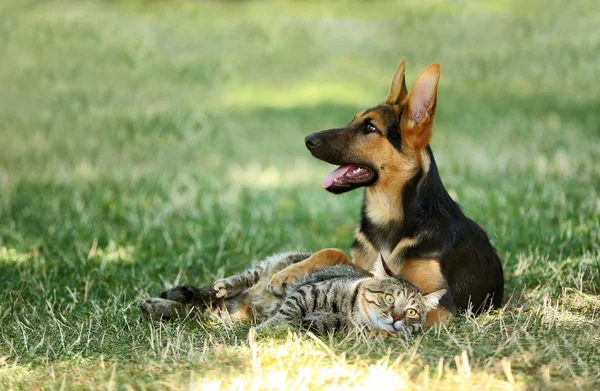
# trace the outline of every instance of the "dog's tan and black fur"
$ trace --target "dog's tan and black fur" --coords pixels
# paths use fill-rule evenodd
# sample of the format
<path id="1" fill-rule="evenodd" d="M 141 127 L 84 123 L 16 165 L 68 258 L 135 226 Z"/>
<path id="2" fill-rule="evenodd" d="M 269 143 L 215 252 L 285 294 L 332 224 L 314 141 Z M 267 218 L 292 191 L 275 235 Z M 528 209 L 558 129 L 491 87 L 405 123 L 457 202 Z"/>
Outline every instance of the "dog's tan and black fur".
<path id="1" fill-rule="evenodd" d="M 420 75 L 412 90 L 408 92 L 404 81 L 405 61 L 402 61 L 394 77 L 390 91 L 384 104 L 358 113 L 346 127 L 318 132 L 306 137 L 306 146 L 316 158 L 344 167 L 350 167 L 349 173 L 324 184 L 330 192 L 341 193 L 360 187 L 366 187 L 360 223 L 356 229 L 352 251 L 353 263 L 367 270 L 378 251 L 383 254 L 393 272 L 402 276 L 427 293 L 449 287 L 451 301 L 429 315 L 428 323 L 437 322 L 457 310 L 461 312 L 469 309 L 479 312 L 491 306 L 499 307 L 503 297 L 503 274 L 501 262 L 486 233 L 482 228 L 463 214 L 459 206 L 449 196 L 440 178 L 435 160 L 429 144 L 433 133 L 433 122 L 436 110 L 438 81 L 440 76 L 440 64 L 433 64 Z M 281 291 L 280 286 L 311 270 L 311 264 L 320 264 L 320 253 L 315 253 L 311 258 L 290 267 L 275 275 L 271 283 L 275 292 Z"/>
<path id="2" fill-rule="evenodd" d="M 439 64 L 433 64 L 420 75 L 411 92 L 407 91 L 404 77 L 406 61 L 402 61 L 394 77 L 390 91 L 384 104 L 358 113 L 346 127 L 318 132 L 305 137 L 307 147 L 316 158 L 344 167 L 350 167 L 348 174 L 324 184 L 331 193 L 341 193 L 360 187 L 366 187 L 360 223 L 356 229 L 352 251 L 353 263 L 367 270 L 378 251 L 383 254 L 393 272 L 402 276 L 427 293 L 448 287 L 451 301 L 430 314 L 428 323 L 437 322 L 453 313 L 455 309 L 461 312 L 470 309 L 477 313 L 487 308 L 500 306 L 503 295 L 503 274 L 501 262 L 486 233 L 480 226 L 465 216 L 443 187 L 429 142 L 432 138 L 440 68 Z M 323 263 L 320 253 L 315 253 L 311 258 L 291 266 L 273 277 L 272 284 L 274 292 L 281 292 L 280 286 L 311 270 L 311 265 Z"/>
<path id="3" fill-rule="evenodd" d="M 284 294 L 286 285 L 301 277 L 325 266 L 342 263 L 353 264 L 365 270 L 370 270 L 378 253 L 382 253 L 393 273 L 403 277 L 426 293 L 444 289 L 450 290 L 442 299 L 438 308 L 428 314 L 427 323 L 437 323 L 456 313 L 471 310 L 477 313 L 491 307 L 499 307 L 503 297 L 503 274 L 501 262 L 486 233 L 480 226 L 465 216 L 443 187 L 429 142 L 432 138 L 440 68 L 439 64 L 432 64 L 421 74 L 410 92 L 405 88 L 405 61 L 403 60 L 395 73 L 389 94 L 383 104 L 357 113 L 349 124 L 342 128 L 326 130 L 306 136 L 305 143 L 314 157 L 341 167 L 328 176 L 323 185 L 328 191 L 337 194 L 364 187 L 365 193 L 360 222 L 356 228 L 351 261 L 341 250 L 333 249 L 322 250 L 274 274 L 265 290 L 279 297 Z"/>

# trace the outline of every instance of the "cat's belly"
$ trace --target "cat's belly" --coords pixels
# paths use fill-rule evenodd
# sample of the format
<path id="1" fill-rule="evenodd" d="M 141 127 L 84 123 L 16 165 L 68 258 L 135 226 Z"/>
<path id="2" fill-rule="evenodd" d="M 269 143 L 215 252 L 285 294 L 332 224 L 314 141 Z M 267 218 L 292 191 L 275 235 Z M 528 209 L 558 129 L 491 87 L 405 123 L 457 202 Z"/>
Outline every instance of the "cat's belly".
<path id="1" fill-rule="evenodd" d="M 274 314 L 280 307 L 282 299 L 271 294 L 266 291 L 266 284 L 270 281 L 271 275 L 260 280 L 256 284 L 239 295 L 227 304 L 228 311 L 231 318 L 242 321 L 248 321 L 254 323 L 261 323 Z"/>

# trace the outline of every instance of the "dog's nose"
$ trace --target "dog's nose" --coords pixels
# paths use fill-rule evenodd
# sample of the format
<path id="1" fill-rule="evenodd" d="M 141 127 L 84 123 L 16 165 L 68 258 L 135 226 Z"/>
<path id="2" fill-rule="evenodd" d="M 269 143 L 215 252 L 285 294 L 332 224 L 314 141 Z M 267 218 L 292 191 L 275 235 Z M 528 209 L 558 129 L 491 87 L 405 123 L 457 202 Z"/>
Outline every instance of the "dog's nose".
<path id="1" fill-rule="evenodd" d="M 320 141 L 317 135 L 313 133 L 305 137 L 305 144 L 306 146 L 309 150 L 312 149 L 316 148 L 320 143 Z"/>

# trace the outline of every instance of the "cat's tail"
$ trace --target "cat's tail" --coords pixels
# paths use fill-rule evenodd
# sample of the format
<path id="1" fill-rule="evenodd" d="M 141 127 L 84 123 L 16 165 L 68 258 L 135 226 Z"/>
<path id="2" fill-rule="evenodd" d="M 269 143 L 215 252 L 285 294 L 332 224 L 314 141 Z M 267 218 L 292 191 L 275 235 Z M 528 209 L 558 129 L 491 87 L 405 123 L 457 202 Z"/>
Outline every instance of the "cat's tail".
<path id="1" fill-rule="evenodd" d="M 141 301 L 140 307 L 144 315 L 153 319 L 160 319 L 164 320 L 181 317 L 187 317 L 192 309 L 199 311 L 215 308 L 221 300 L 217 298 L 212 286 L 205 287 L 179 286 L 168 290 L 161 293 L 159 297 L 148 298 Z"/>
<path id="2" fill-rule="evenodd" d="M 198 287 L 190 286 L 177 286 L 179 287 L 172 288 L 161 293 L 159 297 L 163 299 L 172 300 L 191 307 L 192 306 L 199 310 L 210 309 L 215 307 L 221 300 L 216 297 L 215 292 L 212 286 L 202 286 Z"/>

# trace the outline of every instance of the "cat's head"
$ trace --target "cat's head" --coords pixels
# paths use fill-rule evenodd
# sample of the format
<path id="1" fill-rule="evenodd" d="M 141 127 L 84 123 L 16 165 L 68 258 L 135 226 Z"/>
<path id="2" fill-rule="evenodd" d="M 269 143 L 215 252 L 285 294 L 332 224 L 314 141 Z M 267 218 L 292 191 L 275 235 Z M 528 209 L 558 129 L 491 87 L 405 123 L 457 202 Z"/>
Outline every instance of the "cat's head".
<path id="1" fill-rule="evenodd" d="M 443 289 L 426 295 L 420 289 L 400 277 L 393 274 L 387 266 L 380 253 L 373 271 L 374 277 L 366 281 L 362 290 L 362 304 L 363 308 L 373 324 L 373 327 L 395 333 L 401 332 L 411 334 L 421 329 L 425 323 L 427 313 L 438 305 L 440 300 L 447 291 Z"/>

